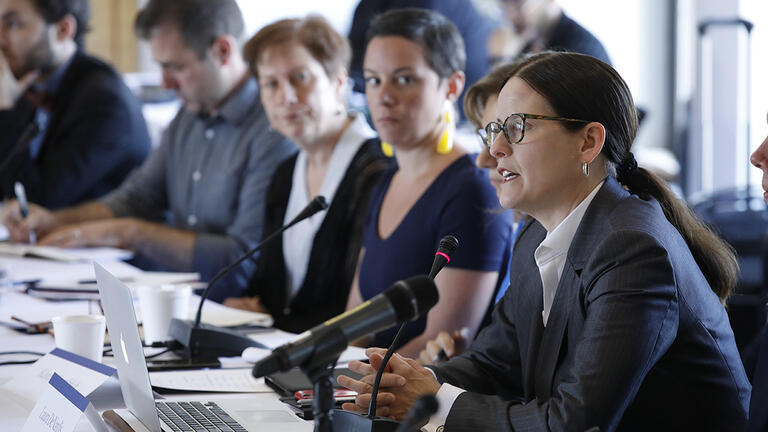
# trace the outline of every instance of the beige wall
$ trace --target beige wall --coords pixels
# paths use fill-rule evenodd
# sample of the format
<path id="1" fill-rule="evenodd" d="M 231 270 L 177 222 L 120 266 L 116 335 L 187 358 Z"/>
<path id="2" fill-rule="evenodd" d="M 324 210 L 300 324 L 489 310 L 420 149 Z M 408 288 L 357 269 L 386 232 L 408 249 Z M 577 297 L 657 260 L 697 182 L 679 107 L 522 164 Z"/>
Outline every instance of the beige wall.
<path id="1" fill-rule="evenodd" d="M 91 22 L 91 30 L 86 39 L 87 51 L 113 64 L 121 73 L 138 71 L 137 61 L 138 49 L 137 41 L 133 31 L 133 23 L 135 15 L 138 9 L 137 0 L 91 0 L 92 17 Z"/>

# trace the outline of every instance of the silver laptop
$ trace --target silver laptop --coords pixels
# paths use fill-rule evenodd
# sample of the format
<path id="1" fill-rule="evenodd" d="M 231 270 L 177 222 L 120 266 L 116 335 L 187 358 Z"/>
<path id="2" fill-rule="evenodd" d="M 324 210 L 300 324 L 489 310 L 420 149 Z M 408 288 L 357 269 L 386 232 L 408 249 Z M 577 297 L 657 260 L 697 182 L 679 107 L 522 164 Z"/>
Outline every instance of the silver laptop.
<path id="1" fill-rule="evenodd" d="M 279 430 L 283 432 L 312 431 L 312 424 L 300 419 L 272 393 L 253 394 L 246 398 L 209 401 L 158 401 L 154 400 L 130 291 L 128 287 L 98 264 L 94 264 L 96 278 L 111 341 L 122 393 L 127 409 L 116 411 L 136 431 L 162 432 L 181 431 L 221 431 L 234 432 Z"/>

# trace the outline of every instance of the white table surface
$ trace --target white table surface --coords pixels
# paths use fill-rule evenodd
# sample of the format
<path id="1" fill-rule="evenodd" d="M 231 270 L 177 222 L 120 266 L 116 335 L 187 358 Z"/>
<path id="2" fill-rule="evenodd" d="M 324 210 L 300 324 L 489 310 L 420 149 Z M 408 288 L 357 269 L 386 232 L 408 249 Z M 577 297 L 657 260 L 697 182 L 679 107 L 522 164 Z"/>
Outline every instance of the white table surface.
<path id="1" fill-rule="evenodd" d="M 11 292 L 4 293 L 0 299 L 0 321 L 11 322 L 11 315 L 33 322 L 45 321 L 57 315 L 101 313 L 95 301 L 65 301 L 53 302 L 28 296 L 18 287 L 14 287 Z M 0 352 L 15 351 L 31 351 L 46 353 L 55 347 L 53 335 L 47 334 L 27 335 L 0 325 Z M 0 431 L 15 431 L 21 429 L 25 421 L 27 412 L 5 394 L 0 393 Z M 116 380 L 113 379 L 109 386 L 96 390 L 101 394 L 96 407 L 101 410 L 120 407 L 121 399 Z M 217 393 L 202 395 L 171 395 L 168 400 L 179 399 L 202 398 L 213 399 L 257 397 L 254 395 Z M 25 371 L 30 365 L 0 365 L 0 385 Z M 13 360 L 36 359 L 37 357 L 25 355 L 0 355 L 0 362 Z M 92 431 L 91 427 L 84 418 L 75 431 Z M 109 365 L 112 361 L 112 357 L 105 357 L 104 362 Z M 307 431 L 312 430 L 312 423 L 307 421 Z M 258 396 L 263 398 L 265 393 Z M 276 398 L 277 394 L 271 394 Z"/>

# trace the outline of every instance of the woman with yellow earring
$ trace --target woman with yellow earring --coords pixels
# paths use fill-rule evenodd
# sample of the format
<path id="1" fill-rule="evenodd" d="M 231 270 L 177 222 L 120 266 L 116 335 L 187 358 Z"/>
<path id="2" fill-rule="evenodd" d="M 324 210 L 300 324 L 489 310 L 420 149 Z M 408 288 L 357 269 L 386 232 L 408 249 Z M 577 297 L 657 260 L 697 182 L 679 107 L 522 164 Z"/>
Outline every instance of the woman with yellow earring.
<path id="1" fill-rule="evenodd" d="M 488 183 L 485 173 L 474 165 L 472 156 L 459 145 L 454 145 L 454 106 L 463 89 L 465 53 L 462 39 L 454 25 L 439 13 L 421 9 L 400 9 L 382 14 L 371 23 L 364 63 L 367 101 L 374 125 L 378 132 L 385 152 L 392 149 L 396 166 L 386 173 L 371 194 L 360 257 L 347 308 L 352 308 L 381 292 L 397 280 L 429 272 L 437 246 L 444 235 L 454 235 L 459 241 L 459 248 L 435 280 L 441 299 L 427 316 L 408 324 L 398 344 L 400 354 L 417 355 L 426 342 L 445 329 L 452 332 L 467 327 L 474 334 L 482 319 L 496 287 L 499 272 L 507 262 L 512 223 L 505 214 L 494 210 L 500 208 L 494 190 Z M 386 347 L 393 342 L 395 330 L 376 334 L 368 343 Z"/>

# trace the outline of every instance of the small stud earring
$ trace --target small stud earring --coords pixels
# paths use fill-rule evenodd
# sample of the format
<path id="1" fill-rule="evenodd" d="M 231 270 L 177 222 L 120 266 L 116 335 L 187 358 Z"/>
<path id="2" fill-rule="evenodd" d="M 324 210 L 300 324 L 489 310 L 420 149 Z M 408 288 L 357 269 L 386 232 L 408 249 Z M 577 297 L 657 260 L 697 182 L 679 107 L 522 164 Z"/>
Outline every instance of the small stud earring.
<path id="1" fill-rule="evenodd" d="M 589 175 L 589 166 L 588 162 L 583 162 L 582 165 L 582 172 L 585 177 L 588 177 Z"/>

